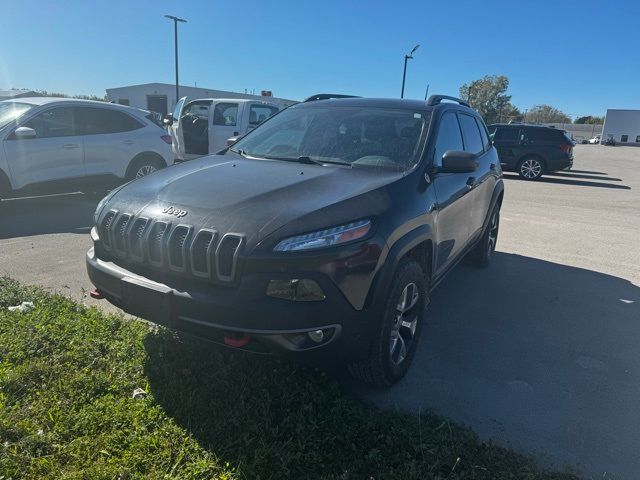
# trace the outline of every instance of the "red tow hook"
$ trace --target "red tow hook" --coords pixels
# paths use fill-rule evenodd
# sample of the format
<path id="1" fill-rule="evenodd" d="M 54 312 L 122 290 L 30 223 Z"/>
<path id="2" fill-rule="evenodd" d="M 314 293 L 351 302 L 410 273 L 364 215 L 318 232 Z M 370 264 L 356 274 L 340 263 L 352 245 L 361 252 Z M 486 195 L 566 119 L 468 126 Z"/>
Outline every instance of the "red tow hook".
<path id="1" fill-rule="evenodd" d="M 105 298 L 105 296 L 103 292 L 96 288 L 92 289 L 89 294 L 91 298 L 97 299 L 100 300 Z"/>
<path id="2" fill-rule="evenodd" d="M 240 333 L 229 333 L 224 336 L 224 341 L 225 345 L 232 346 L 230 347 L 240 348 L 246 345 L 250 342 L 251 338 L 249 335 Z"/>

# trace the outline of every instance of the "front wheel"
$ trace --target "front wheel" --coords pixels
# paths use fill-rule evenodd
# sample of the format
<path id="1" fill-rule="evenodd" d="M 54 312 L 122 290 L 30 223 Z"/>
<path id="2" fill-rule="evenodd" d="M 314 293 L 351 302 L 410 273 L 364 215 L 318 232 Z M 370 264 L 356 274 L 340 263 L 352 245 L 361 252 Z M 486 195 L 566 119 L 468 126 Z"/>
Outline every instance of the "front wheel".
<path id="1" fill-rule="evenodd" d="M 428 291 L 424 273 L 418 263 L 414 259 L 406 258 L 400 262 L 394 275 L 385 303 L 384 309 L 371 343 L 367 358 L 351 364 L 349 368 L 352 375 L 368 384 L 379 387 L 389 386 L 400 380 L 406 373 L 414 357 L 425 316 L 425 309 L 429 302 Z"/>
<path id="2" fill-rule="evenodd" d="M 521 178 L 527 180 L 537 180 L 541 177 L 544 170 L 544 166 L 541 160 L 535 157 L 527 157 L 520 162 L 518 166 L 518 173 Z"/>

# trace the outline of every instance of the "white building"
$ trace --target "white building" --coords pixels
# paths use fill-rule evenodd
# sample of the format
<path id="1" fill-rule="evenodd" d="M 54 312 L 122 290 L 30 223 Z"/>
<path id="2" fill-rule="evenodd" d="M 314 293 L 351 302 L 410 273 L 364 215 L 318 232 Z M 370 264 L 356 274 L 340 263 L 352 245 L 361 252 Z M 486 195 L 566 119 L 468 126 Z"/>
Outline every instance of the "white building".
<path id="1" fill-rule="evenodd" d="M 608 109 L 606 114 L 602 137 L 603 144 L 608 138 L 613 138 L 617 144 L 622 144 L 640 146 L 640 110 Z"/>
<path id="2" fill-rule="evenodd" d="M 113 102 L 138 108 L 157 112 L 163 115 L 173 110 L 177 101 L 175 93 L 175 84 L 157 83 L 150 83 L 106 89 L 107 99 Z M 224 98 L 245 99 L 266 100 L 282 108 L 298 102 L 290 100 L 268 96 L 255 95 L 211 89 L 185 86 L 179 86 L 180 97 L 186 96 L 190 100 L 201 98 Z"/>

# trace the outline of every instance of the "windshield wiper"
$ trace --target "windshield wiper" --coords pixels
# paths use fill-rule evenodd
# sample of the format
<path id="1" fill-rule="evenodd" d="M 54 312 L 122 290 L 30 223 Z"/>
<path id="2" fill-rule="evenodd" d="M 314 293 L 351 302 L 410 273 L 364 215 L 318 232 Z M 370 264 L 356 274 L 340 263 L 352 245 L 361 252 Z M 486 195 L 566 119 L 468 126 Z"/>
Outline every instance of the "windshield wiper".
<path id="1" fill-rule="evenodd" d="M 248 155 L 247 154 L 244 150 L 240 149 L 236 150 L 231 148 L 229 148 L 229 152 L 230 151 L 237 154 L 241 155 L 243 157 L 247 158 Z"/>
<path id="2" fill-rule="evenodd" d="M 319 165 L 328 164 L 333 164 L 337 165 L 348 166 L 349 168 L 353 168 L 352 164 L 349 162 L 340 161 L 336 160 L 320 160 L 314 159 L 308 156 L 301 156 L 297 158 L 298 163 L 311 164 Z"/>

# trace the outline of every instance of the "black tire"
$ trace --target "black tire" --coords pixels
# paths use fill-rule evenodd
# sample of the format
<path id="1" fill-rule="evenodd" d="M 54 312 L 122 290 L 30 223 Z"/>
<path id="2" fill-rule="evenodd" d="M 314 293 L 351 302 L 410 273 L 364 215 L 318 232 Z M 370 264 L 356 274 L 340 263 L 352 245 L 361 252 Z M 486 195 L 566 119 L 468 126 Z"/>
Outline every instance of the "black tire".
<path id="1" fill-rule="evenodd" d="M 544 172 L 545 168 L 544 161 L 537 157 L 533 156 L 529 156 L 522 159 L 518 164 L 517 171 L 520 177 L 525 180 L 532 181 L 538 180 Z"/>
<path id="2" fill-rule="evenodd" d="M 397 267 L 381 314 L 377 321 L 377 327 L 372 339 L 367 357 L 349 365 L 349 370 L 352 375 L 368 384 L 379 387 L 387 387 L 399 381 L 406 373 L 414 357 L 425 316 L 425 310 L 429 302 L 429 292 L 423 271 L 417 262 L 410 258 L 404 258 Z M 402 313 L 400 308 L 404 295 L 406 309 Z"/>
<path id="3" fill-rule="evenodd" d="M 165 163 L 160 157 L 152 155 L 141 155 L 132 161 L 127 170 L 126 179 L 129 181 L 145 176 L 163 168 L 166 167 Z"/>
<path id="4" fill-rule="evenodd" d="M 488 267 L 493 257 L 495 250 L 499 231 L 500 209 L 500 205 L 496 204 L 491 212 L 487 226 L 481 238 L 478 242 L 474 249 L 469 252 L 466 259 L 466 263 L 482 268 Z"/>

